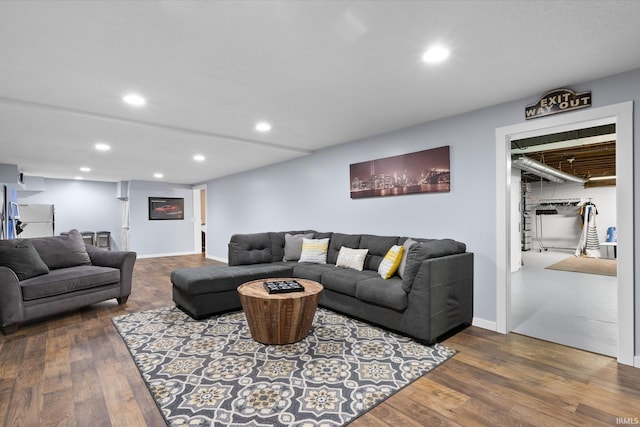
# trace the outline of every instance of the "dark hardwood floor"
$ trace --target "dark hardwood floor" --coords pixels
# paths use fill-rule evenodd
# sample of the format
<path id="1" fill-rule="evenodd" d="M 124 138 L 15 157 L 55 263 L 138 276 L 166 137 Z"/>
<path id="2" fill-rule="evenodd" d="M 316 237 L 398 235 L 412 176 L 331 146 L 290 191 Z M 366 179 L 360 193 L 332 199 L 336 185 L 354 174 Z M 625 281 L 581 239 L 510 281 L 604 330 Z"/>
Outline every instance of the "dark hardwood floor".
<path id="1" fill-rule="evenodd" d="M 436 426 L 440 425 L 483 426 L 506 426 L 615 425 L 640 423 L 640 369 L 618 365 L 614 359 L 514 334 L 502 335 L 470 326 L 444 343 L 460 351 L 455 357 L 401 391 L 353 422 L 351 426 Z M 169 275 L 173 269 L 218 264 L 199 255 L 189 256 L 139 259 L 135 267 L 133 291 L 126 306 L 118 306 L 114 299 L 75 312 L 22 327 L 12 336 L 0 336 L 0 426 L 163 426 L 164 422 L 125 346 L 110 320 L 112 316 L 172 305 Z"/>

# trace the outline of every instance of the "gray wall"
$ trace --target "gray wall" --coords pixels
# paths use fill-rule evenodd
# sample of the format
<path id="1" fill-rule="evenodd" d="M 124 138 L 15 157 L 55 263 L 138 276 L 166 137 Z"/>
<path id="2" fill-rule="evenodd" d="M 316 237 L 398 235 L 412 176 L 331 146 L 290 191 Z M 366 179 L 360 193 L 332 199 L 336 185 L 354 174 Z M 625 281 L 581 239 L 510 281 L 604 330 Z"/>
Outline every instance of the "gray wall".
<path id="1" fill-rule="evenodd" d="M 611 186 L 602 187 L 584 188 L 582 184 L 574 183 L 556 184 L 550 183 L 544 184 L 536 183 L 531 185 L 531 199 L 534 201 L 542 199 L 559 198 L 575 198 L 590 199 L 597 206 L 596 226 L 600 243 L 606 241 L 607 229 L 612 226 L 616 226 L 616 188 Z M 543 244 L 547 247 L 572 248 L 574 251 L 578 243 L 582 228 L 582 222 L 576 210 L 567 215 L 544 215 L 538 218 L 533 217 L 532 226 L 533 243 L 531 249 L 538 250 L 540 245 L 535 241 L 535 236 L 542 237 Z M 543 229 L 536 235 L 536 229 L 540 223 Z M 604 247 L 602 253 L 604 254 Z"/>
<path id="2" fill-rule="evenodd" d="M 193 202 L 191 186 L 147 181 L 132 181 L 129 186 L 130 214 L 130 250 L 136 251 L 139 257 L 161 256 L 194 253 Z M 18 195 L 19 203 L 30 204 L 55 204 L 55 234 L 75 228 L 81 231 L 111 231 L 112 249 L 120 249 L 124 202 L 117 198 L 117 183 L 81 180 L 44 179 L 43 191 L 20 191 Z M 185 220 L 148 220 L 148 199 L 150 197 L 181 197 L 185 199 Z"/>
<path id="3" fill-rule="evenodd" d="M 129 187 L 130 213 L 130 244 L 131 250 L 136 251 L 140 257 L 176 255 L 194 253 L 193 208 L 193 199 L 191 186 L 151 181 L 131 181 Z M 185 215 L 183 220 L 148 220 L 148 197 L 175 197 L 184 198 Z"/>
<path id="4" fill-rule="evenodd" d="M 496 216 L 495 128 L 524 122 L 524 106 L 536 101 L 540 93 L 531 98 L 515 101 L 321 150 L 303 158 L 207 182 L 208 256 L 226 259 L 226 245 L 231 234 L 276 230 L 309 228 L 354 233 L 405 235 L 419 237 L 449 237 L 465 242 L 470 252 L 475 252 L 475 268 L 474 317 L 491 322 L 496 322 Z M 426 194 L 355 200 L 349 199 L 349 164 L 437 147 L 449 144 L 451 152 L 451 192 L 444 194 Z M 640 69 L 585 83 L 567 82 L 567 86 L 579 91 L 592 90 L 594 108 L 640 98 Z M 636 283 L 636 343 L 640 343 L 640 291 Z M 635 129 L 640 129 L 640 117 L 636 109 L 634 120 Z M 636 175 L 635 192 L 640 193 L 640 177 Z M 640 240 L 640 226 L 636 226 L 635 242 Z M 640 150 L 635 150 L 635 159 L 640 158 Z M 636 212 L 640 197 L 636 197 Z M 635 255 L 637 266 L 640 253 Z"/>
<path id="5" fill-rule="evenodd" d="M 55 215 L 55 234 L 75 228 L 80 231 L 110 231 L 112 248 L 120 248 L 120 235 L 122 224 L 122 216 L 123 202 L 116 198 L 116 183 L 80 180 L 44 179 L 44 191 L 18 191 L 19 204 L 53 204 Z"/>

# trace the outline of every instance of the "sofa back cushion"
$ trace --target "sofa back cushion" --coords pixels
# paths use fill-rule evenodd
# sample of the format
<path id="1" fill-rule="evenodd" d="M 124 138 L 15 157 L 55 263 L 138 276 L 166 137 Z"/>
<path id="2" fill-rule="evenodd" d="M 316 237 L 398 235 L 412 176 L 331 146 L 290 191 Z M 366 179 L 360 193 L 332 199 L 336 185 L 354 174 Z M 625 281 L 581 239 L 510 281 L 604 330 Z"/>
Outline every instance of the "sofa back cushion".
<path id="1" fill-rule="evenodd" d="M 40 257 L 50 270 L 78 266 L 83 265 L 91 265 L 91 261 L 86 249 L 84 241 L 79 231 L 74 229 L 64 235 L 32 238 L 30 240 L 37 251 Z"/>
<path id="2" fill-rule="evenodd" d="M 327 259 L 327 263 L 335 265 L 336 264 L 340 249 L 344 246 L 348 248 L 359 249 L 360 235 L 351 235 L 339 233 L 332 233 L 328 250 Z"/>
<path id="3" fill-rule="evenodd" d="M 421 262 L 428 259 L 441 257 L 466 252 L 466 244 L 450 239 L 429 240 L 420 242 L 421 239 L 414 239 L 420 243 L 412 245 L 407 256 L 406 265 L 404 270 L 402 288 L 408 293 L 411 289 L 411 287 L 420 267 Z"/>
<path id="4" fill-rule="evenodd" d="M 399 238 L 398 236 L 381 236 L 362 234 L 359 244 L 359 248 L 365 248 L 369 250 L 365 262 L 364 268 L 368 270 L 378 271 L 380 264 L 391 247 L 398 244 Z"/>
<path id="5" fill-rule="evenodd" d="M 238 234 L 232 235 L 228 247 L 228 265 L 232 266 L 237 265 L 243 265 L 265 263 L 271 263 L 273 258 L 271 246 L 271 241 L 268 233 L 255 233 L 251 234 Z"/>
<path id="6" fill-rule="evenodd" d="M 49 270 L 47 266 L 42 260 L 30 241 L 21 239 L 14 239 L 10 240 L 0 240 L 0 266 L 4 266 L 9 268 L 14 271 L 20 281 L 41 275 L 47 274 Z"/>

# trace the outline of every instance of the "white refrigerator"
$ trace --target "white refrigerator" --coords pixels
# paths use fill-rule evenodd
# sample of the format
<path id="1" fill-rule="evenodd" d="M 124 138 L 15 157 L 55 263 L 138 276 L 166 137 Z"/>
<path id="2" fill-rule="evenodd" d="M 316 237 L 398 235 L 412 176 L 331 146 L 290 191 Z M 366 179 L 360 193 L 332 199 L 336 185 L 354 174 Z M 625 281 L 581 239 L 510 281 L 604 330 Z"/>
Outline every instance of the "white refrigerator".
<path id="1" fill-rule="evenodd" d="M 23 238 L 54 236 L 54 205 L 50 204 L 19 204 L 19 212 L 22 230 L 18 237 Z"/>

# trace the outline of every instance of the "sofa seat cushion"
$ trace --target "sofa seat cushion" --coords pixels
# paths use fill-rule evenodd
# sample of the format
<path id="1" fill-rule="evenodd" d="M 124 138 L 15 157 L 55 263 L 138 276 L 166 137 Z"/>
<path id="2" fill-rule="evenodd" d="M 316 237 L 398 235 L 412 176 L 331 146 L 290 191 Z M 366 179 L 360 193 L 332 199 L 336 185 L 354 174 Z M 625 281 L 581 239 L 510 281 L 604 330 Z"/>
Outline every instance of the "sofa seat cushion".
<path id="1" fill-rule="evenodd" d="M 386 280 L 376 275 L 378 277 L 360 281 L 357 283 L 355 296 L 359 299 L 381 306 L 390 308 L 399 311 L 407 309 L 408 296 L 402 287 L 402 279 L 396 276 Z"/>
<path id="2" fill-rule="evenodd" d="M 29 301 L 82 290 L 94 288 L 109 284 L 120 282 L 120 270 L 115 268 L 95 266 L 79 266 L 52 270 L 48 274 L 31 278 L 20 282 L 24 301 Z"/>
<path id="3" fill-rule="evenodd" d="M 300 263 L 293 266 L 293 277 L 302 278 L 315 281 L 320 282 L 323 275 L 327 272 L 337 269 L 336 265 L 326 264 Z"/>
<path id="4" fill-rule="evenodd" d="M 292 265 L 284 263 L 264 263 L 260 264 L 237 266 L 214 266 L 182 269 L 176 270 L 171 273 L 171 280 L 174 286 L 185 293 L 193 295 L 198 295 L 236 290 L 239 285 L 249 281 L 261 279 L 290 277 L 292 274 Z"/>
<path id="5" fill-rule="evenodd" d="M 378 276 L 379 277 L 377 273 L 369 270 L 358 271 L 348 268 L 341 268 L 339 267 L 334 270 L 326 272 L 322 275 L 321 282 L 324 287 L 329 290 L 354 297 L 356 296 L 356 286 L 358 282 Z"/>

